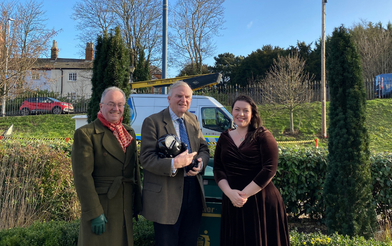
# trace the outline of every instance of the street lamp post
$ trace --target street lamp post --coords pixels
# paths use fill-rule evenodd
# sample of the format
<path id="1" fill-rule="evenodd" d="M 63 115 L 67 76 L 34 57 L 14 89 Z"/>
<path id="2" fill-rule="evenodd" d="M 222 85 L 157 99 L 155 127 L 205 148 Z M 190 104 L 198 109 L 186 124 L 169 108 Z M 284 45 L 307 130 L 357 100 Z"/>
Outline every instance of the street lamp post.
<path id="1" fill-rule="evenodd" d="M 6 88 L 8 73 L 8 58 L 9 48 L 8 41 L 10 34 L 10 29 L 11 21 L 14 21 L 14 19 L 10 18 L 8 18 L 8 37 L 6 34 L 6 40 L 5 42 L 7 46 L 6 51 L 5 71 L 4 86 L 3 96 L 2 105 L 2 117 L 5 117 L 6 99 Z"/>
<path id="2" fill-rule="evenodd" d="M 321 116 L 322 124 L 322 128 L 321 126 L 322 132 L 322 138 L 327 138 L 326 116 L 326 92 L 325 71 L 325 5 L 327 2 L 327 0 L 322 0 L 322 31 L 321 52 L 321 100 L 322 118 Z"/>

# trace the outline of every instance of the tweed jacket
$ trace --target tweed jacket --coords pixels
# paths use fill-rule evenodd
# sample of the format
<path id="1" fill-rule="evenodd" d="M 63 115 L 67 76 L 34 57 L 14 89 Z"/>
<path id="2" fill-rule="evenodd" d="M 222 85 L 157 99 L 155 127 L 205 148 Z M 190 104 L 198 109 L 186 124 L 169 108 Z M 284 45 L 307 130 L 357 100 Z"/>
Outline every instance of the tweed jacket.
<path id="1" fill-rule="evenodd" d="M 176 134 L 172 119 L 170 115 L 169 108 L 163 110 L 146 118 L 143 123 L 141 134 L 141 141 L 140 162 L 143 168 L 144 179 L 143 182 L 143 204 L 142 215 L 148 220 L 162 224 L 175 224 L 178 219 L 182 203 L 184 180 L 184 168 L 178 169 L 174 176 L 171 171 L 171 162 L 172 158 L 159 158 L 156 149 L 157 140 L 162 136 L 166 134 Z M 203 206 L 206 207 L 202 177 L 201 175 L 204 171 L 209 159 L 209 151 L 207 143 L 203 137 L 197 117 L 193 113 L 186 112 L 184 116 L 185 125 L 187 132 L 192 152 L 197 152 L 196 158 L 202 158 L 203 162 L 202 172 L 196 176 L 201 188 Z"/>
<path id="2" fill-rule="evenodd" d="M 133 138 L 133 140 L 127 148 L 125 154 L 120 144 L 112 132 L 99 121 L 97 118 L 95 121 L 76 130 L 74 136 L 74 141 L 72 151 L 72 164 L 75 186 L 81 205 L 81 224 L 78 245 L 133 245 L 133 235 L 132 222 L 133 212 L 138 213 L 141 209 L 141 187 L 140 172 L 137 153 L 135 133 L 133 129 L 125 125 L 124 126 Z M 91 220 L 102 214 L 104 214 L 108 221 L 106 224 L 106 230 L 100 237 L 91 232 Z"/>

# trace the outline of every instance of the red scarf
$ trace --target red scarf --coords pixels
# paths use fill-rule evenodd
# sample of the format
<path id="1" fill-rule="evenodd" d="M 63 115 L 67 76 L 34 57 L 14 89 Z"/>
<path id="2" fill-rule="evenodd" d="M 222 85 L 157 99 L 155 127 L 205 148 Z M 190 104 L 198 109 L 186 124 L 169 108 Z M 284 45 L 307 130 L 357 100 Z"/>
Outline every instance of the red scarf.
<path id="1" fill-rule="evenodd" d="M 122 124 L 123 116 L 118 122 L 114 123 L 111 123 L 106 120 L 103 115 L 101 111 L 100 110 L 97 114 L 98 119 L 100 120 L 102 124 L 111 130 L 119 142 L 125 154 L 127 146 L 129 146 L 133 139 L 132 137 L 125 128 Z"/>

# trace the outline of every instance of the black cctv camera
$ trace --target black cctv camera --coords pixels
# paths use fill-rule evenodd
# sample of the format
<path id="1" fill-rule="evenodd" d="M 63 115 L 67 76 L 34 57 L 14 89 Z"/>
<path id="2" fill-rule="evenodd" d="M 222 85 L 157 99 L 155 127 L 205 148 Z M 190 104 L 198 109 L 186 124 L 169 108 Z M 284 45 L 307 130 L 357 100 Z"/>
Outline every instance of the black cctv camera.
<path id="1" fill-rule="evenodd" d="M 157 148 L 158 156 L 162 158 L 173 158 L 177 156 L 179 154 L 187 150 L 187 145 L 180 140 L 176 135 L 171 134 L 167 134 L 160 137 L 157 141 Z M 193 167 L 198 167 L 198 163 L 197 160 L 193 159 L 191 164 L 185 167 L 185 171 L 188 172 L 188 171 L 193 169 Z"/>

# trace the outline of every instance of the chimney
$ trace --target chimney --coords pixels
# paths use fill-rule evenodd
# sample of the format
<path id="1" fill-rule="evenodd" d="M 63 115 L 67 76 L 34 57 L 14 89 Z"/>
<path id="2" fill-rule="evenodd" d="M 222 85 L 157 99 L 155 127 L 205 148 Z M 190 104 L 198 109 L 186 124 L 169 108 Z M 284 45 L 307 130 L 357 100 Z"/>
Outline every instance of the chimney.
<path id="1" fill-rule="evenodd" d="M 53 45 L 51 49 L 51 60 L 56 60 L 58 58 L 58 54 L 59 50 L 57 47 L 57 43 L 54 39 L 53 41 Z"/>
<path id="2" fill-rule="evenodd" d="M 87 43 L 85 51 L 85 60 L 87 60 L 92 61 L 94 56 L 94 53 L 93 42 L 89 43 Z"/>

